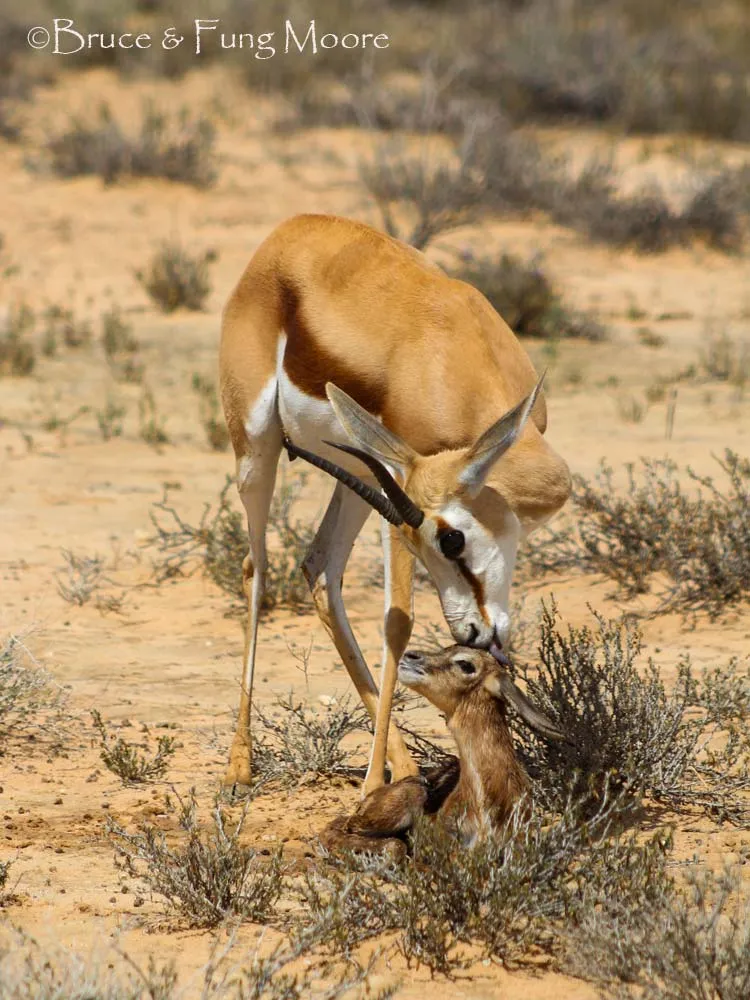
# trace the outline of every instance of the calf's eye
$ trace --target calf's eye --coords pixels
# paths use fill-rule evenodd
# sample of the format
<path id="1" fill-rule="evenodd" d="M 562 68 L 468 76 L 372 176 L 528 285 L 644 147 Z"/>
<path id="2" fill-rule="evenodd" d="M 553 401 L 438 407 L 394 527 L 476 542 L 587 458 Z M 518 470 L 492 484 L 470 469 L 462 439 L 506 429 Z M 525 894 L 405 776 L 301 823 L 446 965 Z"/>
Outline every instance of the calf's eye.
<path id="1" fill-rule="evenodd" d="M 449 559 L 455 559 L 459 557 L 463 550 L 465 545 L 465 535 L 459 530 L 450 530 L 439 536 L 439 545 L 444 556 Z"/>
<path id="2" fill-rule="evenodd" d="M 476 670 L 475 666 L 470 662 L 466 660 L 457 660 L 456 664 L 464 674 L 469 675 L 474 674 Z"/>

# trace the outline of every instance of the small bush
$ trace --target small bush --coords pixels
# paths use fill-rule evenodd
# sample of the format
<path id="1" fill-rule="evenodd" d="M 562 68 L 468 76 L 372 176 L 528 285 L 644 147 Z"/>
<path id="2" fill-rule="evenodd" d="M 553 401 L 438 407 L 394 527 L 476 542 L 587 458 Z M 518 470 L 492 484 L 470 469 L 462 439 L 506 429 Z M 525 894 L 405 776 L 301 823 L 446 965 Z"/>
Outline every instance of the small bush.
<path id="1" fill-rule="evenodd" d="M 517 335 L 547 338 L 579 337 L 593 341 L 601 341 L 606 335 L 606 329 L 593 317 L 573 312 L 566 308 L 542 268 L 538 256 L 526 261 L 505 252 L 499 258 L 477 257 L 470 252 L 463 255 L 461 265 L 450 272 L 452 277 L 469 283 L 478 289 Z"/>
<path id="2" fill-rule="evenodd" d="M 636 479 L 634 466 L 628 466 L 628 487 L 623 494 L 614 489 L 613 470 L 603 463 L 593 483 L 574 476 L 574 505 L 580 517 L 576 525 L 538 532 L 521 555 L 520 564 L 535 572 L 570 570 L 600 572 L 615 581 L 628 597 L 650 591 L 653 574 L 662 573 L 666 579 L 658 611 L 678 610 L 688 613 L 704 611 L 716 619 L 731 605 L 747 599 L 750 589 L 750 462 L 727 449 L 723 460 L 717 460 L 728 483 L 720 489 L 711 477 L 700 477 L 688 469 L 689 478 L 700 487 L 697 492 L 687 493 L 677 480 L 677 467 L 670 461 L 641 460 L 641 482 Z"/>
<path id="3" fill-rule="evenodd" d="M 99 430 L 103 440 L 108 441 L 115 437 L 121 436 L 123 432 L 122 418 L 126 415 L 126 410 L 124 406 L 115 402 L 110 396 L 103 410 L 97 410 L 95 413 Z"/>
<path id="4" fill-rule="evenodd" d="M 706 333 L 706 346 L 700 353 L 700 372 L 708 378 L 726 382 L 741 390 L 750 379 L 750 342 L 746 341 L 736 342 L 724 328 L 716 329 L 713 324 L 708 323 Z"/>
<path id="5" fill-rule="evenodd" d="M 80 607 L 89 602 L 96 590 L 100 588 L 103 582 L 108 582 L 104 576 L 104 560 L 99 556 L 80 556 L 68 550 L 62 550 L 65 566 L 66 577 L 62 578 L 58 573 L 57 584 L 58 593 L 65 601 Z"/>
<path id="6" fill-rule="evenodd" d="M 603 996 L 623 1000 L 636 996 L 646 1000 L 744 1000 L 750 993 L 750 900 L 738 872 L 726 869 L 719 874 L 689 872 L 687 891 L 676 893 L 653 889 L 640 906 L 614 895 L 608 899 L 587 900 L 581 914 L 579 926 L 570 937 L 568 967 L 581 977 L 599 982 Z"/>
<path id="7" fill-rule="evenodd" d="M 218 803 L 213 807 L 211 830 L 200 830 L 195 797 L 192 791 L 187 802 L 180 801 L 181 809 L 180 824 L 184 832 L 181 843 L 174 847 L 169 847 L 165 833 L 151 826 L 144 826 L 136 834 L 129 833 L 114 822 L 109 823 L 117 855 L 129 871 L 165 899 L 167 907 L 183 916 L 191 926 L 212 927 L 233 916 L 265 923 L 272 914 L 283 887 L 283 869 L 278 855 L 267 861 L 240 843 L 246 809 L 233 829 L 229 827 L 226 812 Z"/>
<path id="8" fill-rule="evenodd" d="M 139 748 L 118 737 L 113 743 L 99 712 L 92 711 L 93 724 L 99 735 L 101 747 L 101 758 L 108 770 L 120 777 L 127 784 L 142 783 L 165 775 L 169 765 L 169 761 L 178 747 L 175 738 L 164 735 L 159 737 L 155 755 L 149 759 L 140 752 Z"/>
<path id="9" fill-rule="evenodd" d="M 152 259 L 147 271 L 136 271 L 136 278 L 163 312 L 172 312 L 180 308 L 184 308 L 195 311 L 201 311 L 211 291 L 211 284 L 209 276 L 209 266 L 216 258 L 215 252 L 210 250 L 200 255 L 193 255 L 175 243 L 165 243 Z"/>
<path id="10" fill-rule="evenodd" d="M 42 712 L 60 705 L 60 695 L 53 688 L 50 677 L 36 662 L 28 651 L 21 638 L 11 635 L 0 644 L 0 756 L 4 753 L 9 739 L 27 733 Z"/>
<path id="11" fill-rule="evenodd" d="M 678 809 L 703 808 L 712 815 L 738 823 L 747 822 L 748 814 L 741 793 L 750 787 L 750 743 L 744 730 L 750 706 L 750 672 L 743 676 L 736 661 L 698 681 L 687 655 L 678 662 L 676 682 L 668 695 L 655 663 L 640 664 L 641 642 L 636 628 L 597 615 L 595 628 L 569 626 L 566 634 L 558 630 L 555 606 L 543 609 L 537 660 L 519 668 L 533 699 L 566 736 L 566 743 L 551 743 L 525 731 L 522 736 L 524 761 L 536 782 L 536 790 L 549 807 L 558 808 L 565 794 L 597 796 L 608 783 L 632 800 L 645 795 Z"/>
<path id="12" fill-rule="evenodd" d="M 80 556 L 68 550 L 62 550 L 65 565 L 64 570 L 57 573 L 56 580 L 58 593 L 66 602 L 81 607 L 93 599 L 95 607 L 103 614 L 110 612 L 121 613 L 123 609 L 124 597 L 122 592 L 118 595 L 113 591 L 104 589 L 106 585 L 111 587 L 116 586 L 115 581 L 105 574 L 105 563 L 101 556 Z M 75 414 L 66 421 L 59 421 L 57 425 L 64 429 L 79 414 Z"/>
<path id="13" fill-rule="evenodd" d="M 111 184 L 128 177 L 156 177 L 203 187 L 211 186 L 216 177 L 214 154 L 214 130 L 209 120 L 201 116 L 194 118 L 185 109 L 175 120 L 149 106 L 144 110 L 140 131 L 135 137 L 127 136 L 114 118 L 110 107 L 105 104 L 100 107 L 97 121 L 93 125 L 73 117 L 68 129 L 49 141 L 47 149 L 53 171 L 63 177 L 95 174 L 100 176 L 105 184 Z"/>
<path id="14" fill-rule="evenodd" d="M 275 711 L 270 715 L 256 707 L 256 713 L 262 728 L 255 731 L 253 750 L 253 771 L 264 782 L 277 782 L 294 786 L 319 779 L 351 774 L 352 753 L 340 744 L 347 735 L 370 730 L 369 718 L 362 705 L 351 706 L 348 700 L 326 706 L 324 712 L 315 714 L 290 696 L 277 698 Z"/>
<path id="15" fill-rule="evenodd" d="M 53 304 L 46 309 L 43 315 L 44 327 L 43 332 L 44 340 L 48 350 L 52 344 L 57 345 L 61 341 L 67 347 L 73 349 L 86 346 L 90 343 L 92 334 L 90 323 L 77 317 L 72 309 Z"/>
<path id="16" fill-rule="evenodd" d="M 4 324 L 0 329 L 0 375 L 7 374 L 24 377 L 31 375 L 36 367 L 36 354 L 34 346 L 26 337 L 34 325 L 34 315 L 27 305 L 21 305 L 17 307 L 12 307 Z"/>
<path id="17" fill-rule="evenodd" d="M 139 401 L 139 433 L 142 440 L 156 449 L 170 441 L 165 429 L 165 419 L 158 414 L 154 395 L 150 389 L 144 389 Z"/>
<path id="18" fill-rule="evenodd" d="M 230 443 L 229 433 L 222 415 L 219 403 L 217 390 L 213 382 L 198 373 L 194 373 L 192 379 L 192 388 L 198 397 L 202 423 L 210 448 L 215 451 L 225 451 Z"/>

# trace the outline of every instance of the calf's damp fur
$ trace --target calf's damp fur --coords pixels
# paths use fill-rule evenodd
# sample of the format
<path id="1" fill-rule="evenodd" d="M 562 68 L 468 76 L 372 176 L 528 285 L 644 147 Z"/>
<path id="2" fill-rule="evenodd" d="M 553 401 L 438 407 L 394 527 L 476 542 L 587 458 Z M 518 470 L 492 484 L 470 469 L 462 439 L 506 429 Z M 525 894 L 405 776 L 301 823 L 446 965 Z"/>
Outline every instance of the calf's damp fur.
<path id="1" fill-rule="evenodd" d="M 563 740 L 563 733 L 529 701 L 513 681 L 508 670 L 487 651 L 455 645 L 439 651 L 407 650 L 399 663 L 399 680 L 425 697 L 441 711 L 456 742 L 459 758 L 425 775 L 407 778 L 378 789 L 365 798 L 352 816 L 336 818 L 323 832 L 320 840 L 328 850 L 378 851 L 398 857 L 403 851 L 404 838 L 423 814 L 438 814 L 441 821 L 456 832 L 463 843 L 472 844 L 485 839 L 502 829 L 519 803 L 530 791 L 528 778 L 515 752 L 507 720 L 507 708 L 511 705 L 523 722 L 548 739 Z"/>

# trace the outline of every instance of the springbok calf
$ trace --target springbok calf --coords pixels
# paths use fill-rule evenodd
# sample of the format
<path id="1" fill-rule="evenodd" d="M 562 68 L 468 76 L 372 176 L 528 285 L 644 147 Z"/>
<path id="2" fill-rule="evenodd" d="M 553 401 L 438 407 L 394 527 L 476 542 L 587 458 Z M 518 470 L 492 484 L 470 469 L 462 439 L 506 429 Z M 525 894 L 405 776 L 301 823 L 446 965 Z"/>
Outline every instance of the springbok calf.
<path id="1" fill-rule="evenodd" d="M 249 611 L 238 723 L 224 782 L 231 787 L 251 782 L 250 716 L 258 621 L 266 566 L 265 531 L 281 447 L 320 466 L 339 481 L 303 566 L 318 611 L 376 727 L 364 794 L 382 785 L 387 754 L 394 781 L 418 772 L 390 716 L 397 666 L 411 633 L 414 558 L 419 557 L 437 588 L 446 619 L 456 642 L 499 652 L 509 636 L 509 589 L 519 537 L 560 509 L 570 492 L 568 467 L 543 439 L 547 411 L 532 364 L 513 333 L 476 289 L 448 277 L 414 249 L 355 221 L 328 216 L 302 215 L 281 224 L 257 250 L 224 309 L 220 359 L 221 398 L 236 457 L 237 483 L 248 521 L 249 552 L 242 567 Z M 351 548 L 372 507 L 382 515 L 385 576 L 384 653 L 380 695 L 350 628 L 342 600 L 342 578 Z"/>
<path id="2" fill-rule="evenodd" d="M 350 818 L 339 818 L 328 826 L 319 839 L 330 850 L 338 849 L 403 852 L 401 840 L 422 813 L 438 813 L 440 819 L 457 831 L 463 844 L 472 844 L 502 829 L 519 800 L 529 791 L 529 780 L 515 754 L 507 720 L 507 705 L 513 706 L 522 721 L 549 739 L 562 740 L 563 734 L 528 699 L 514 683 L 508 671 L 487 651 L 457 646 L 436 652 L 406 651 L 398 666 L 398 679 L 408 687 L 422 694 L 443 713 L 459 753 L 458 767 L 449 767 L 435 782 L 412 776 L 370 792 Z"/>

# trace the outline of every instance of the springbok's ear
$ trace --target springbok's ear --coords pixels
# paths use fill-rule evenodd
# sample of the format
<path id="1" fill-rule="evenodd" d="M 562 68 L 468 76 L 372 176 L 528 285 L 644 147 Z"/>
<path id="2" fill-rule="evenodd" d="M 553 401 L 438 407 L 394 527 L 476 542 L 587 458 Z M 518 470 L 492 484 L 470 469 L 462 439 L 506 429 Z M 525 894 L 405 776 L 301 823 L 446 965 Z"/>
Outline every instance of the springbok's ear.
<path id="1" fill-rule="evenodd" d="M 541 390 L 545 375 L 543 373 L 531 394 L 514 407 L 483 433 L 471 448 L 459 477 L 459 482 L 467 488 L 470 495 L 474 498 L 480 492 L 493 465 L 518 439 Z"/>
<path id="2" fill-rule="evenodd" d="M 326 385 L 327 396 L 342 426 L 353 442 L 370 454 L 404 475 L 418 456 L 414 449 L 394 433 L 389 430 L 379 421 L 342 390 L 329 381 Z"/>

